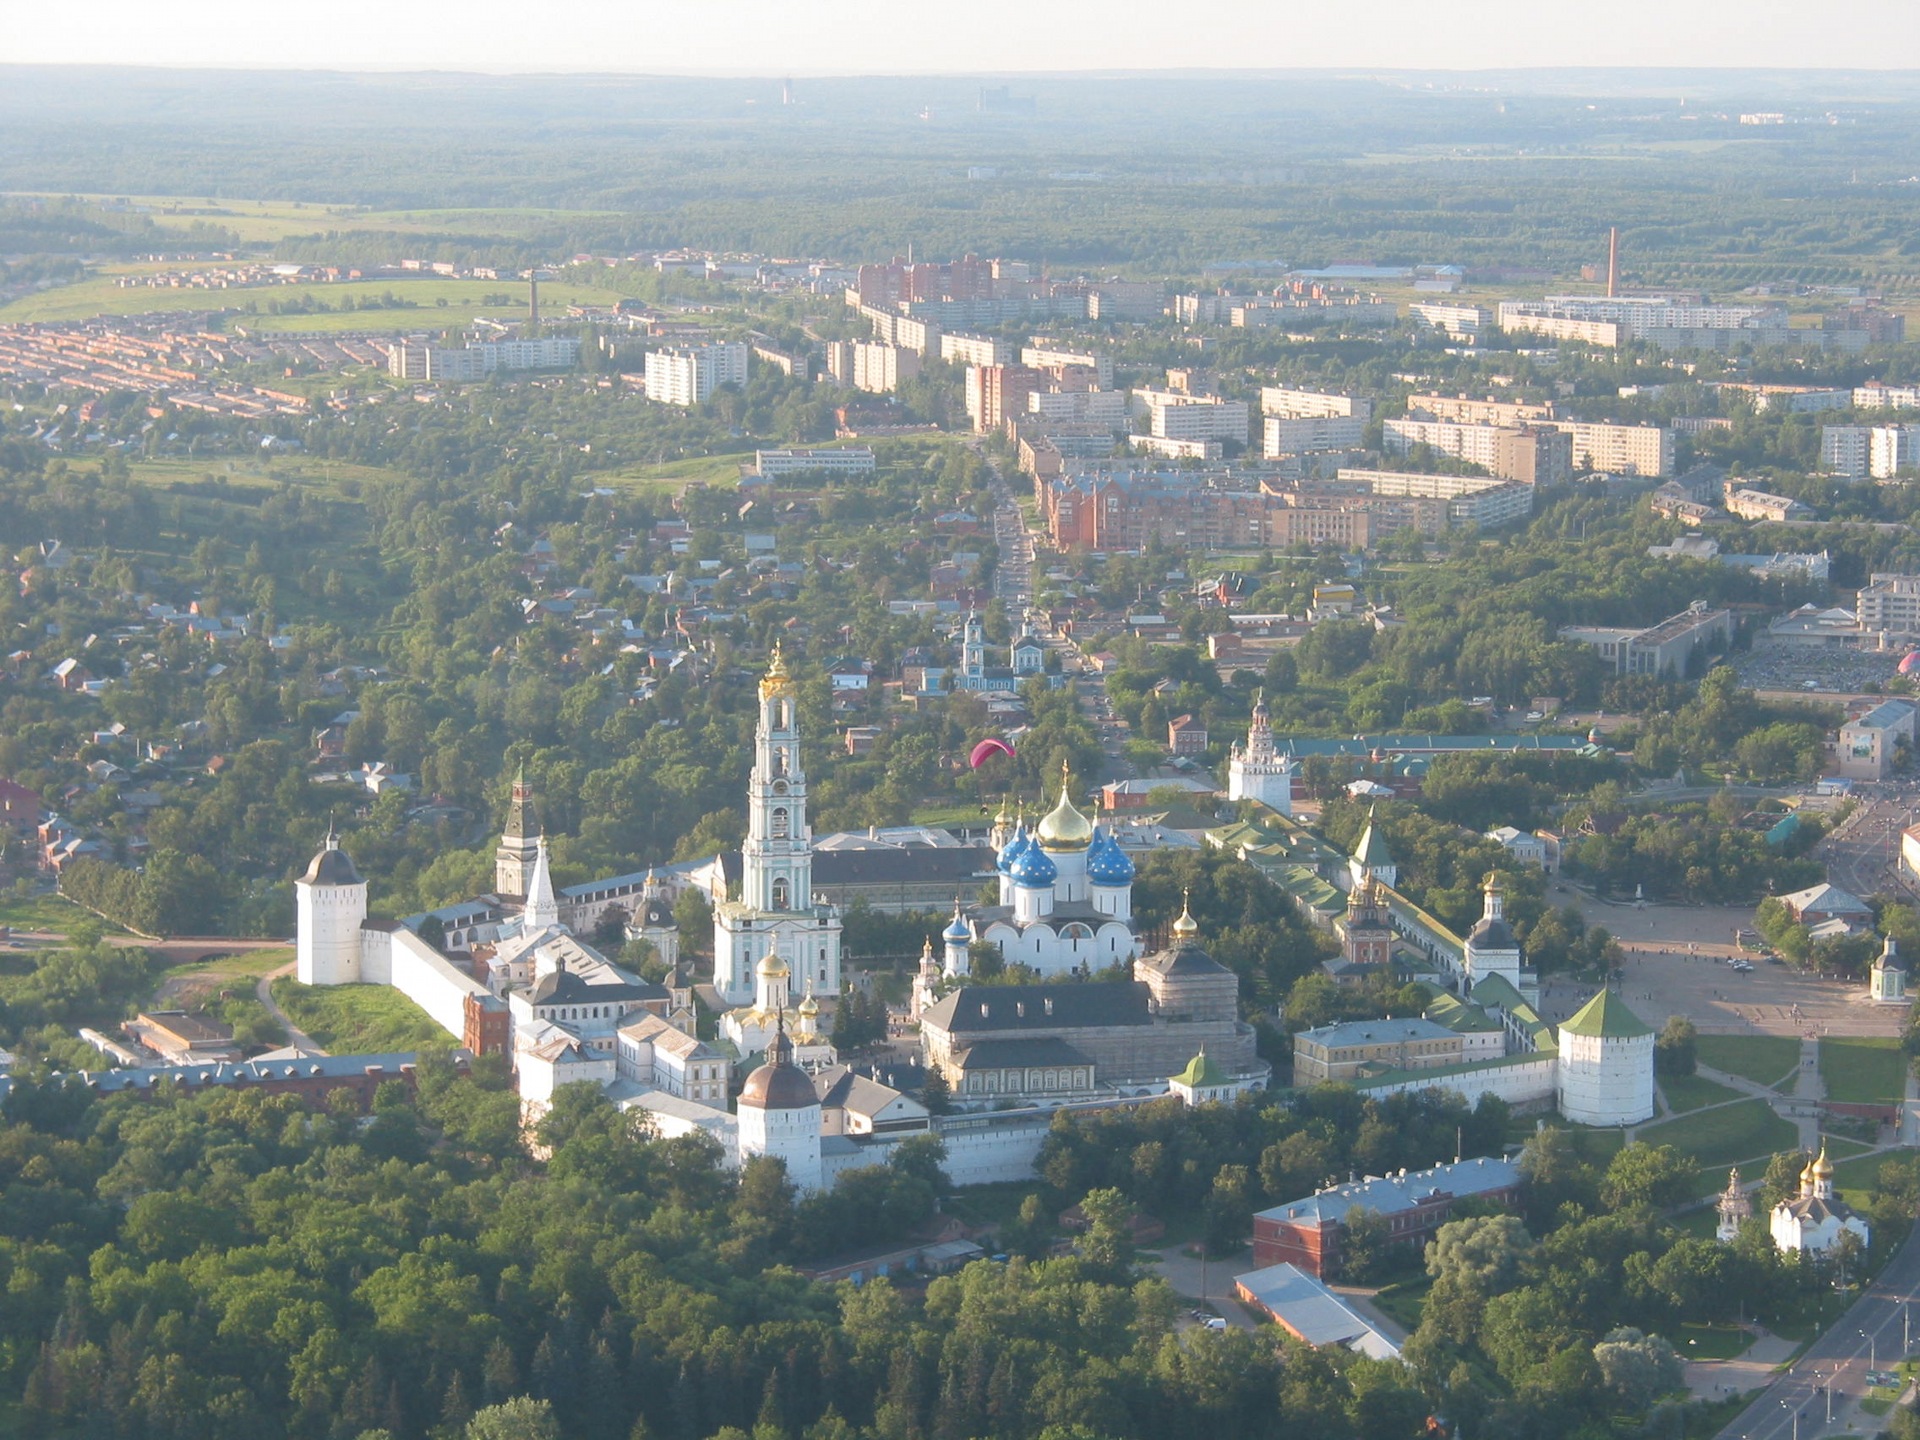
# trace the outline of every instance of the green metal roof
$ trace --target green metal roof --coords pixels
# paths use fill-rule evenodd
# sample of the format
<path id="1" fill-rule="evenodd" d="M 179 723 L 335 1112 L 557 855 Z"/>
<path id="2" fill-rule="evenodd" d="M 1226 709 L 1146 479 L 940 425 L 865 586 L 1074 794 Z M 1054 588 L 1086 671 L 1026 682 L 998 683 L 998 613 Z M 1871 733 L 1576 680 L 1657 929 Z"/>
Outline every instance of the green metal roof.
<path id="1" fill-rule="evenodd" d="M 1223 1086 L 1228 1083 L 1228 1079 L 1202 1048 L 1193 1058 L 1182 1072 L 1173 1079 L 1194 1089 Z"/>
<path id="2" fill-rule="evenodd" d="M 1378 827 L 1374 814 L 1370 811 L 1369 820 L 1360 842 L 1356 857 L 1361 865 L 1368 867 L 1389 866 L 1393 863 L 1384 838 Z"/>
<path id="3" fill-rule="evenodd" d="M 1582 1036 L 1612 1038 L 1631 1038 L 1653 1034 L 1653 1030 L 1635 1014 L 1616 993 L 1604 988 L 1560 1027 L 1563 1031 Z"/>

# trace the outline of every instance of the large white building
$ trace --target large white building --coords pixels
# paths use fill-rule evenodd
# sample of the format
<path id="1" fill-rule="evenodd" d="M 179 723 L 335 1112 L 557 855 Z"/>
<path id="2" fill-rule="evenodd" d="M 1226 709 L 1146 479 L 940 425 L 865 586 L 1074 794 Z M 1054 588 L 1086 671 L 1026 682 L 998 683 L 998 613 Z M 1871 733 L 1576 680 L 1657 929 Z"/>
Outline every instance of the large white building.
<path id="1" fill-rule="evenodd" d="M 1344 450 L 1362 448 L 1367 421 L 1358 417 L 1346 416 L 1295 417 L 1268 415 L 1263 421 L 1263 453 L 1266 458 L 1278 458 L 1286 455 Z"/>
<path id="2" fill-rule="evenodd" d="M 785 976 L 778 995 L 759 994 L 756 966 L 776 954 L 790 976 L 823 995 L 837 996 L 841 981 L 841 915 L 836 907 L 816 902 L 812 885 L 812 838 L 807 811 L 807 785 L 800 747 L 797 689 L 776 646 L 767 675 L 761 681 L 754 765 L 749 780 L 747 837 L 743 845 L 740 898 L 720 901 L 714 908 L 715 988 L 730 1006 L 756 1008 L 765 1027 L 771 1027 L 771 1011 L 791 1009 L 794 999 Z M 767 1035 L 743 1035 L 735 1043 L 757 1039 L 750 1049 L 761 1049 Z"/>
<path id="3" fill-rule="evenodd" d="M 1236 744 L 1230 749 L 1228 798 L 1233 801 L 1252 800 L 1268 806 L 1279 814 L 1290 816 L 1293 812 L 1293 765 L 1291 756 L 1279 753 L 1271 730 L 1269 713 L 1263 693 L 1256 698 L 1247 739 L 1244 744 Z"/>
<path id="4" fill-rule="evenodd" d="M 746 386 L 748 371 L 748 346 L 740 342 L 718 342 L 694 347 L 668 348 L 647 352 L 645 370 L 647 397 L 654 402 L 689 407 L 706 402 L 722 385 Z"/>
<path id="5" fill-rule="evenodd" d="M 1334 392 L 1317 392 L 1284 387 L 1262 387 L 1261 406 L 1263 414 L 1270 417 L 1310 419 L 1324 417 L 1342 417 L 1358 419 L 1363 424 L 1371 418 L 1373 401 L 1369 398 Z"/>

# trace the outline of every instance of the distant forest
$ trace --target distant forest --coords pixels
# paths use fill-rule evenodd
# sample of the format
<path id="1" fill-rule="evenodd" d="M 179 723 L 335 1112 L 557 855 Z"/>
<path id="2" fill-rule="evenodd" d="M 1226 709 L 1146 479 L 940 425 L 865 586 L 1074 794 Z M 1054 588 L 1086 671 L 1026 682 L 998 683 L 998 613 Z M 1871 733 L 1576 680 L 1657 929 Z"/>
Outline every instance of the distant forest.
<path id="1" fill-rule="evenodd" d="M 1619 224 L 1631 276 L 1724 290 L 1761 282 L 1882 283 L 1920 269 L 1920 183 L 1912 182 L 1920 87 L 1914 76 L 1795 76 L 1763 72 L 1554 72 L 1435 77 L 1411 75 L 1028 76 L 1007 83 L 1019 110 L 994 109 L 979 78 L 799 79 L 786 106 L 778 80 L 79 71 L 0 67 L 0 191 L 193 196 L 317 201 L 314 236 L 281 242 L 287 258 L 386 258 L 402 241 L 339 207 L 497 212 L 448 214 L 443 237 L 408 231 L 405 248 L 466 258 L 478 244 L 505 259 L 676 245 L 866 260 L 914 248 L 926 256 L 1003 253 L 1074 270 L 1109 268 L 1197 283 L 1238 261 L 1314 265 L 1346 260 L 1535 268 L 1566 276 L 1603 256 L 1605 227 Z M 0 252 L 116 254 L 141 236 L 131 225 L 111 233 L 0 234 Z M 1752 113 L 1782 114 L 1784 124 L 1740 124 Z M 501 214 L 523 206 L 568 211 L 561 215 Z M 217 244 L 217 212 L 201 233 Z"/>

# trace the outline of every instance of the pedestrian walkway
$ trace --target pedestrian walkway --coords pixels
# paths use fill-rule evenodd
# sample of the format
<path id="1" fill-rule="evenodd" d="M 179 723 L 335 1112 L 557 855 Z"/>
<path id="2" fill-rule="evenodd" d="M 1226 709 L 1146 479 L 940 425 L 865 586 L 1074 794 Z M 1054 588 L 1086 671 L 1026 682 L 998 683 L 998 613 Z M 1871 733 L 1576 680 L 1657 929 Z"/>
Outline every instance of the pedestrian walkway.
<path id="1" fill-rule="evenodd" d="M 1730 1360 L 1688 1362 L 1685 1366 L 1685 1378 L 1688 1389 L 1695 1398 L 1715 1400 L 1761 1388 L 1770 1382 L 1776 1369 L 1789 1361 L 1798 1348 L 1797 1344 L 1756 1325 L 1746 1327 L 1753 1338 L 1748 1350 Z"/>

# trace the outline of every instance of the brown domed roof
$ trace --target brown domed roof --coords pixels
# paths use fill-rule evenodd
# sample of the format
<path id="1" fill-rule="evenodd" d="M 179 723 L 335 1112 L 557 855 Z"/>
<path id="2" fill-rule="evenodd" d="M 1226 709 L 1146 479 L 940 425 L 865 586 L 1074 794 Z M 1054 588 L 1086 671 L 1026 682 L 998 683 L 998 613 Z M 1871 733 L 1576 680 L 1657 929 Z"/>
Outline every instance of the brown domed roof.
<path id="1" fill-rule="evenodd" d="M 767 1061 L 748 1076 L 739 1098 L 739 1104 L 770 1110 L 787 1110 L 819 1105 L 819 1100 L 811 1078 L 792 1063 L 792 1044 L 785 1034 L 783 1020 L 766 1051 Z"/>

